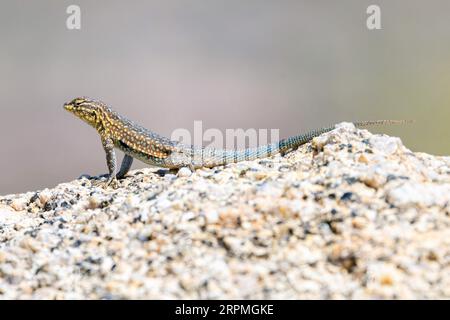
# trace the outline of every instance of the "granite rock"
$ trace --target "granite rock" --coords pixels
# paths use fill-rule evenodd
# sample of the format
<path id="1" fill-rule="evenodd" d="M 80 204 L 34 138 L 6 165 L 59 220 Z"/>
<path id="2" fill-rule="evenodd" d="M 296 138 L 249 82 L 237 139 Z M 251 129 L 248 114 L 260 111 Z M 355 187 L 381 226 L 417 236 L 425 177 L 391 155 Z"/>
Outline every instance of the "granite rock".
<path id="1" fill-rule="evenodd" d="M 40 191 L 0 197 L 0 298 L 7 299 L 181 299 L 283 299 L 316 298 L 334 299 L 371 298 L 450 298 L 450 158 L 412 152 L 404 147 L 400 139 L 356 129 L 353 125 L 346 123 L 285 155 L 209 169 L 199 169 L 192 173 L 184 169 L 178 173 L 155 169 L 144 169 L 130 172 L 117 189 L 96 187 L 91 179 L 83 178 Z"/>

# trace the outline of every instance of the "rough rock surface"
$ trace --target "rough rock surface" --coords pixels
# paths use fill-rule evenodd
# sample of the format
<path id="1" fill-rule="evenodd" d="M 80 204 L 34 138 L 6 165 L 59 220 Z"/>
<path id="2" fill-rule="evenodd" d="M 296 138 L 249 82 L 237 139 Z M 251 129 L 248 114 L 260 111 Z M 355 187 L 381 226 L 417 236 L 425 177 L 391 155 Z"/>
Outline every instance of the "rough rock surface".
<path id="1" fill-rule="evenodd" d="M 374 135 L 365 130 L 356 130 L 351 124 L 341 124 L 336 130 L 321 136 L 285 156 L 200 170 L 190 175 L 152 169 L 133 171 L 116 189 L 95 187 L 85 178 L 40 191 L 0 197 L 0 298 L 100 298 L 109 299 L 132 298 L 209 298 L 295 299 L 300 298 L 450 298 L 450 158 L 410 152 L 399 139 L 383 135 Z"/>

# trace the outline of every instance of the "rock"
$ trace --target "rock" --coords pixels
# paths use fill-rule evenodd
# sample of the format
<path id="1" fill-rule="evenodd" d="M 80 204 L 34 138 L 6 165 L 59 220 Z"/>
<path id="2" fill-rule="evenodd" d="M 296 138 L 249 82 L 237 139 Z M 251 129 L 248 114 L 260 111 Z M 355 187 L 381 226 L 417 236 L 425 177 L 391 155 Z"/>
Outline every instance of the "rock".
<path id="1" fill-rule="evenodd" d="M 183 167 L 178 170 L 178 177 L 187 177 L 191 176 L 192 173 L 190 169 L 186 167 Z"/>
<path id="2" fill-rule="evenodd" d="M 423 207 L 440 206 L 446 206 L 448 203 L 447 195 L 450 195 L 450 184 L 438 185 L 434 183 L 412 182 L 414 183 L 405 183 L 388 191 L 388 200 L 391 201 L 394 205 L 401 206 L 408 206 L 415 205 Z"/>
<path id="3" fill-rule="evenodd" d="M 450 230 L 450 158 L 412 152 L 403 146 L 400 139 L 356 129 L 351 123 L 337 125 L 335 130 L 314 139 L 311 143 L 285 155 L 191 172 L 188 168 L 181 168 L 175 176 L 172 171 L 145 168 L 128 174 L 117 189 L 93 187 L 85 178 L 40 191 L 0 197 L 0 299 L 288 299 L 311 298 L 356 299 L 381 298 L 450 299 Z"/>
<path id="4" fill-rule="evenodd" d="M 13 199 L 10 206 L 15 210 L 17 211 L 21 211 L 25 209 L 28 199 L 24 198 L 15 198 L 17 199 Z"/>
<path id="5" fill-rule="evenodd" d="M 219 215 L 217 211 L 213 210 L 209 210 L 205 212 L 205 216 L 208 223 L 217 223 L 219 220 Z"/>

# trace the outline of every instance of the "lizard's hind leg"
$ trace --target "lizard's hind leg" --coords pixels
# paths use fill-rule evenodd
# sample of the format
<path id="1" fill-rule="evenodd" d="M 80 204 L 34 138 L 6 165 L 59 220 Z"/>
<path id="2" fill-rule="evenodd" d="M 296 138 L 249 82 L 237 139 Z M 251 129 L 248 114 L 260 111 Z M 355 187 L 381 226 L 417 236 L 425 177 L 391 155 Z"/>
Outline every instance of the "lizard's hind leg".
<path id="1" fill-rule="evenodd" d="M 122 178 L 127 174 L 131 167 L 133 162 L 133 157 L 127 154 L 125 154 L 124 158 L 123 158 L 121 166 L 119 171 L 116 176 L 117 179 L 121 179 Z"/>

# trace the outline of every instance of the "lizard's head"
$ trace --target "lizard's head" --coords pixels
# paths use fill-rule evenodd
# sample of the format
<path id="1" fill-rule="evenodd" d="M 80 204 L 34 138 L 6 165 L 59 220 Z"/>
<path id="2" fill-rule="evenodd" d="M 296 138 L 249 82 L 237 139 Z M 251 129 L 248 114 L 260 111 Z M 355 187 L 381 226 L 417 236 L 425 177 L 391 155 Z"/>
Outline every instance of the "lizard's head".
<path id="1" fill-rule="evenodd" d="M 100 121 L 102 113 L 107 106 L 102 102 L 90 99 L 86 97 L 80 97 L 76 98 L 69 102 L 64 104 L 64 109 L 72 113 L 78 117 L 92 126 L 97 127 Z"/>

